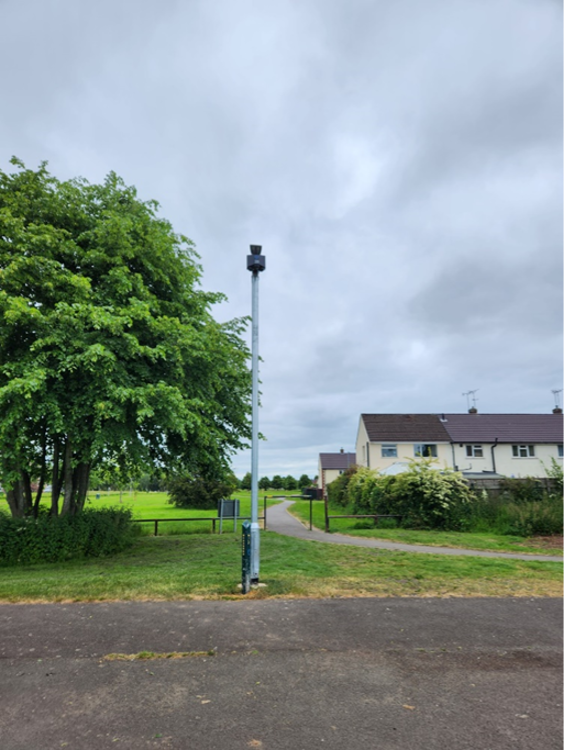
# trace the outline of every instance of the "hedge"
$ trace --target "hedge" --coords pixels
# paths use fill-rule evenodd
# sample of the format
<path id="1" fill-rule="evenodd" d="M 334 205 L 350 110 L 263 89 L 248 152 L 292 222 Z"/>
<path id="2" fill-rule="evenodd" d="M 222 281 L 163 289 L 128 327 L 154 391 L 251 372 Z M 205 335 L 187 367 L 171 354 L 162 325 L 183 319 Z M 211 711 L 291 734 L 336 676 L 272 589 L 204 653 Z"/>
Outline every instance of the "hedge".
<path id="1" fill-rule="evenodd" d="M 6 566 L 58 562 L 91 557 L 100 557 L 114 554 L 130 547 L 141 532 L 140 525 L 133 523 L 131 510 L 123 508 L 106 508 L 102 509 L 86 509 L 74 516 L 53 517 L 43 513 L 37 518 L 13 518 L 4 512 L 0 512 L 0 566 Z"/>

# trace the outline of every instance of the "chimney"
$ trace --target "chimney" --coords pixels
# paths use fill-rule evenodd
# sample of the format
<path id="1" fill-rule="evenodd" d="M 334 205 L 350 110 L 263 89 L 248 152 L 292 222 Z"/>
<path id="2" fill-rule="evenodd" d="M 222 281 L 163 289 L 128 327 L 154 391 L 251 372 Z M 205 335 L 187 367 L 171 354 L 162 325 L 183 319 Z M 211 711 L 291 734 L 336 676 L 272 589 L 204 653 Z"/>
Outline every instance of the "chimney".
<path id="1" fill-rule="evenodd" d="M 560 407 L 556 406 L 553 410 L 552 413 L 555 414 L 562 414 L 562 410 Z"/>
<path id="2" fill-rule="evenodd" d="M 344 453 L 344 449 L 342 447 L 340 450 L 340 453 Z"/>
<path id="3" fill-rule="evenodd" d="M 471 406 L 473 407 L 469 408 L 468 413 L 473 414 L 477 414 L 478 412 L 477 408 L 475 406 Z"/>

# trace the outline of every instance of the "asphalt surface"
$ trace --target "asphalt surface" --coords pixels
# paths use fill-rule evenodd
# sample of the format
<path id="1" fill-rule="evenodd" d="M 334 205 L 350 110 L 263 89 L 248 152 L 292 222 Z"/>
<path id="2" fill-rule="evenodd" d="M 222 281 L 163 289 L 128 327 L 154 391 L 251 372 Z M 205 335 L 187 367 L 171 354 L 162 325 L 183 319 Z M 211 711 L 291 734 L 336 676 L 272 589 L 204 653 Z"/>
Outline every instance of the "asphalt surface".
<path id="1" fill-rule="evenodd" d="M 326 533 L 314 528 L 311 530 L 288 512 L 288 508 L 292 505 L 294 501 L 284 501 L 276 505 L 269 507 L 267 511 L 267 519 L 268 529 L 284 535 L 325 543 L 330 543 L 410 552 L 414 553 L 439 554 L 457 556 L 468 556 L 546 561 L 563 562 L 563 556 L 536 554 L 529 554 L 483 551 L 454 548 L 406 544 L 362 537 L 357 537 L 334 533 Z"/>
<path id="2" fill-rule="evenodd" d="M 347 749 L 554 750 L 562 747 L 562 599 L 383 599 L 126 602 L 90 604 L 0 605 L 0 749 L 29 750 L 132 748 L 310 750 L 314 748 Z M 113 661 L 104 658 L 113 653 L 136 654 L 143 652 L 205 652 L 177 659 Z"/>

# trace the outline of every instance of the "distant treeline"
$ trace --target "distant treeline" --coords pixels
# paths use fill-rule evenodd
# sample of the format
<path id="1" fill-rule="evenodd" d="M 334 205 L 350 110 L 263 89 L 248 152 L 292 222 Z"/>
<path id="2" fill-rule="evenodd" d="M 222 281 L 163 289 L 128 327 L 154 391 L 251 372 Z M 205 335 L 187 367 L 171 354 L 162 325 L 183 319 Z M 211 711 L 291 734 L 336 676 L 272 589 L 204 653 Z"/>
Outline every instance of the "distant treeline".
<path id="1" fill-rule="evenodd" d="M 290 475 L 283 477 L 277 474 L 272 478 L 265 476 L 260 478 L 258 482 L 259 488 L 263 490 L 301 490 L 312 485 L 315 481 L 304 474 L 298 479 Z M 247 490 L 251 490 L 251 473 L 248 472 L 239 483 L 240 489 Z"/>

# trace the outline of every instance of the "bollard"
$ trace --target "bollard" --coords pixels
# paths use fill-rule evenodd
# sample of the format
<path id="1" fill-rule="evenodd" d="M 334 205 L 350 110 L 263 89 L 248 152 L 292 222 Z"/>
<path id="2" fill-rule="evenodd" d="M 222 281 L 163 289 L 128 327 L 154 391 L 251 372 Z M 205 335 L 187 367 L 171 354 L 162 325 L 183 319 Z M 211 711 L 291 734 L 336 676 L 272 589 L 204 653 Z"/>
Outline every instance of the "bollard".
<path id="1" fill-rule="evenodd" d="M 245 521 L 242 525 L 242 593 L 245 594 L 249 593 L 251 582 L 251 524 L 249 521 Z"/>

